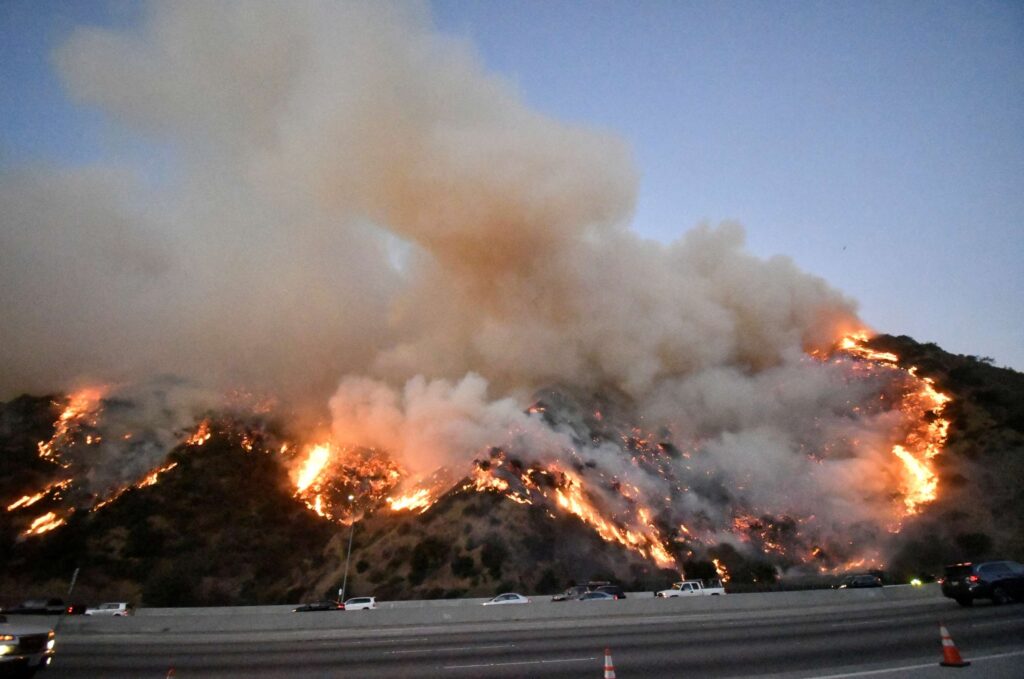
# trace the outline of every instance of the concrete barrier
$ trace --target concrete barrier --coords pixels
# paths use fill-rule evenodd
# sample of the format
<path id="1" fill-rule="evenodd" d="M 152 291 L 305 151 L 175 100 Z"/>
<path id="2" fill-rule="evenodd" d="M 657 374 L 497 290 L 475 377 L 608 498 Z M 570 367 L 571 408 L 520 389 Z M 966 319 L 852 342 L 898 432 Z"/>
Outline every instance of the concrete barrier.
<path id="1" fill-rule="evenodd" d="M 911 600 L 935 600 L 942 595 L 936 584 L 922 587 L 892 587 L 856 590 L 820 590 L 664 599 L 636 596 L 617 601 L 551 602 L 547 596 L 526 605 L 481 606 L 482 599 L 458 600 L 454 603 L 407 606 L 408 602 L 386 602 L 376 611 L 290 613 L 293 606 L 266 606 L 223 608 L 140 609 L 135 616 L 125 618 L 90 618 L 75 616 L 65 618 L 61 630 L 71 635 L 142 634 L 192 634 L 243 633 L 317 629 L 323 631 L 490 622 L 625 618 L 657 615 L 678 616 L 724 613 L 731 614 L 771 611 L 773 615 L 792 609 L 806 610 L 818 607 L 873 605 Z"/>

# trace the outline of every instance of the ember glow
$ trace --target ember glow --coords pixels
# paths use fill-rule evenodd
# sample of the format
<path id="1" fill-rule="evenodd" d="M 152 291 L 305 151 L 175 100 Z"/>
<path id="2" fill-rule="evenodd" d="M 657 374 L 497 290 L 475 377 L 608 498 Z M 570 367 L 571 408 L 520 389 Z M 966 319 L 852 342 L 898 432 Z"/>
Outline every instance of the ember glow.
<path id="1" fill-rule="evenodd" d="M 66 404 L 54 426 L 54 432 L 49 440 L 37 442 L 38 451 L 41 458 L 66 466 L 61 459 L 61 450 L 74 445 L 76 432 L 84 425 L 95 423 L 101 409 L 101 400 L 107 391 L 107 387 L 89 387 L 74 392 L 69 396 Z M 94 443 L 90 434 L 86 439 L 86 444 L 90 445 Z"/>

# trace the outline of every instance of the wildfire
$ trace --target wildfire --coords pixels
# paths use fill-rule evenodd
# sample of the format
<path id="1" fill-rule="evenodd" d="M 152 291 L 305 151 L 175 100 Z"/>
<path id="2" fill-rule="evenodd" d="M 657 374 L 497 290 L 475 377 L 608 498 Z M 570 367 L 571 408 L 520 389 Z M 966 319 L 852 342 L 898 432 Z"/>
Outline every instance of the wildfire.
<path id="1" fill-rule="evenodd" d="M 73 482 L 69 478 L 51 483 L 42 490 L 34 494 L 24 496 L 7 506 L 7 511 L 13 511 L 21 508 L 25 508 L 33 505 L 41 500 L 51 493 L 65 489 Z"/>
<path id="2" fill-rule="evenodd" d="M 714 565 L 717 574 L 722 583 L 724 584 L 730 581 L 730 575 L 726 567 L 722 564 L 718 558 L 713 558 L 712 562 Z"/>
<path id="3" fill-rule="evenodd" d="M 203 446 L 211 437 L 211 429 L 209 420 L 204 419 L 199 425 L 195 432 L 186 439 L 185 444 L 191 446 Z"/>
<path id="4" fill-rule="evenodd" d="M 417 490 L 395 498 L 388 497 L 387 502 L 391 510 L 396 512 L 401 511 L 417 511 L 421 513 L 425 512 L 436 501 L 431 495 L 430 489 L 425 488 L 421 488 Z"/>
<path id="5" fill-rule="evenodd" d="M 893 445 L 892 455 L 902 463 L 905 514 L 909 516 L 919 513 L 922 506 L 936 499 L 938 491 L 938 478 L 930 461 L 941 452 L 948 435 L 949 421 L 941 416 L 945 407 L 952 398 L 938 391 L 932 379 L 919 377 L 915 366 L 906 371 L 912 380 L 913 387 L 904 396 L 900 407 L 911 427 L 904 440 Z M 899 357 L 891 353 L 874 351 L 865 345 L 869 337 L 864 331 L 843 338 L 839 343 L 839 348 L 850 355 L 883 364 L 898 364 Z"/>
<path id="6" fill-rule="evenodd" d="M 299 469 L 296 481 L 296 485 L 297 493 L 302 493 L 314 483 L 320 475 L 329 460 L 331 453 L 331 448 L 329 444 L 319 444 L 311 448 L 306 459 L 302 464 Z"/>
<path id="7" fill-rule="evenodd" d="M 59 517 L 53 512 L 49 512 L 34 520 L 25 532 L 25 535 L 39 535 L 52 530 L 66 523 L 65 519 Z"/>
<path id="8" fill-rule="evenodd" d="M 60 453 L 63 448 L 73 445 L 75 432 L 84 424 L 94 424 L 101 408 L 101 400 L 106 392 L 106 387 L 88 387 L 73 393 L 69 396 L 68 401 L 54 425 L 54 432 L 49 440 L 38 442 L 37 447 L 40 458 L 59 464 L 66 469 L 68 465 L 62 461 Z M 87 445 L 94 443 L 90 435 L 87 441 Z"/>

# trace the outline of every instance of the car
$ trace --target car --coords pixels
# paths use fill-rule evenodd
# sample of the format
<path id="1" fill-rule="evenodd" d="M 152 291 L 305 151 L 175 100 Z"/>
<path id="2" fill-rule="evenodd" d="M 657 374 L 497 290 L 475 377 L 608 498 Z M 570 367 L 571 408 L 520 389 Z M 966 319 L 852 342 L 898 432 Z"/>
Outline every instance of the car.
<path id="1" fill-rule="evenodd" d="M 345 610 L 345 605 L 340 602 L 332 600 L 324 600 L 302 604 L 296 607 L 292 612 L 308 612 Z"/>
<path id="2" fill-rule="evenodd" d="M 359 610 L 371 610 L 376 609 L 375 597 L 355 597 L 344 602 L 344 609 L 348 611 Z"/>
<path id="3" fill-rule="evenodd" d="M 586 593 L 579 597 L 578 601 L 615 601 L 616 597 L 609 593 L 598 591 L 585 592 Z"/>
<path id="4" fill-rule="evenodd" d="M 32 599 L 24 601 L 18 606 L 3 611 L 4 614 L 31 615 L 59 615 L 66 612 L 66 606 L 62 599 L 56 598 L 51 598 L 47 599 Z"/>
<path id="5" fill-rule="evenodd" d="M 490 600 L 482 603 L 485 606 L 496 605 L 519 604 L 526 604 L 531 603 L 530 599 L 518 593 L 504 593 L 496 596 Z"/>
<path id="6" fill-rule="evenodd" d="M 955 600 L 962 606 L 971 606 L 976 599 L 990 599 L 993 604 L 1004 604 L 1015 600 L 1019 601 L 1024 600 L 1024 565 L 1018 562 L 1005 560 L 974 563 L 962 563 L 946 566 L 941 588 L 944 595 Z"/>
<path id="7" fill-rule="evenodd" d="M 593 591 L 606 593 L 611 595 L 616 599 L 625 599 L 626 595 L 622 587 L 617 585 L 602 585 Z"/>
<path id="8" fill-rule="evenodd" d="M 553 595 L 551 599 L 553 601 L 560 601 L 575 600 L 588 591 L 588 587 L 580 585 L 575 586 L 571 586 L 561 593 Z"/>
<path id="9" fill-rule="evenodd" d="M 100 616 L 125 617 L 132 614 L 132 610 L 127 602 L 109 602 L 100 604 L 96 607 L 87 608 L 84 613 L 87 616 Z"/>
<path id="10" fill-rule="evenodd" d="M 883 587 L 882 579 L 876 575 L 870 574 L 861 574 L 857 575 L 849 575 L 843 578 L 837 589 L 870 588 Z"/>
<path id="11" fill-rule="evenodd" d="M 38 670 L 50 664 L 55 652 L 55 632 L 51 627 L 9 622 L 6 616 L 0 614 L 0 676 L 17 676 L 30 677 Z"/>

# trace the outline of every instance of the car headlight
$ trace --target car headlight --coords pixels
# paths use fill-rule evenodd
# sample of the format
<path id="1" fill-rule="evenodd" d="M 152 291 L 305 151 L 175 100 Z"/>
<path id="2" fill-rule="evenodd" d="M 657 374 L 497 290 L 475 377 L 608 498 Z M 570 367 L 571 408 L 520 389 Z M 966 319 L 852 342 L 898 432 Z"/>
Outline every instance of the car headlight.
<path id="1" fill-rule="evenodd" d="M 16 641 L 16 637 L 14 635 L 6 634 L 2 634 L 4 635 L 0 635 L 0 642 Z"/>
<path id="2" fill-rule="evenodd" d="M 53 650 L 55 646 L 55 639 L 50 638 L 52 639 L 49 639 L 46 645 L 47 650 Z"/>
<path id="3" fill-rule="evenodd" d="M 0 643 L 0 656 L 6 655 L 12 653 L 14 653 L 17 647 L 15 645 L 7 643 Z M 8 636 L 7 634 L 3 636 Z"/>
<path id="4" fill-rule="evenodd" d="M 915 578 L 910 581 L 910 585 L 917 587 L 922 586 L 922 580 L 918 578 Z"/>

